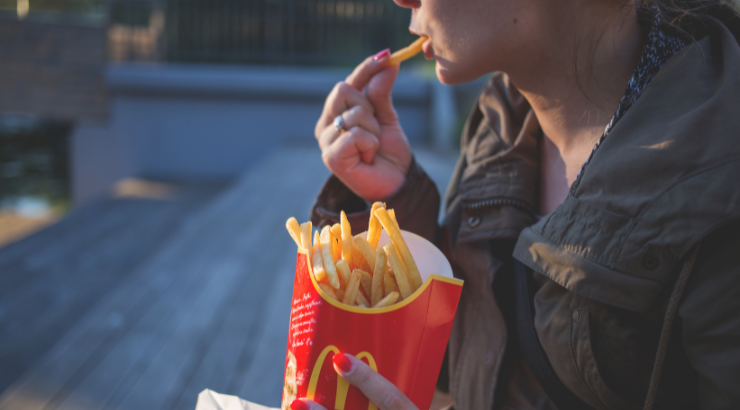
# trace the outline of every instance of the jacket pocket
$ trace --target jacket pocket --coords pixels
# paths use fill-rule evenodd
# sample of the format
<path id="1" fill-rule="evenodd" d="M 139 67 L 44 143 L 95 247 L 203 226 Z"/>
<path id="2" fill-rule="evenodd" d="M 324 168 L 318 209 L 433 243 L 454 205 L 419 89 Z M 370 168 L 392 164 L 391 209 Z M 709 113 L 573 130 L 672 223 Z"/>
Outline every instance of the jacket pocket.
<path id="1" fill-rule="evenodd" d="M 612 391 L 605 383 L 600 373 L 593 350 L 591 339 L 591 325 L 590 312 L 589 308 L 580 308 L 572 310 L 571 316 L 570 348 L 573 361 L 578 375 L 581 381 L 587 388 L 593 397 L 598 401 L 602 408 L 613 410 L 637 410 L 639 407 L 628 402 Z"/>

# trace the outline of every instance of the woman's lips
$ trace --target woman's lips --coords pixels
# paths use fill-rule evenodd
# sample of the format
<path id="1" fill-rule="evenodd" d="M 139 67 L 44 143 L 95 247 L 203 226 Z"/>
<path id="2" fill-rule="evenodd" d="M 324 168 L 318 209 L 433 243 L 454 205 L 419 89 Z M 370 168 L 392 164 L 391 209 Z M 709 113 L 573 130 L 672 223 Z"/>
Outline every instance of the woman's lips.
<path id="1" fill-rule="evenodd" d="M 425 57 L 427 60 L 431 60 L 435 57 L 431 39 L 427 39 L 422 45 L 422 49 Z"/>

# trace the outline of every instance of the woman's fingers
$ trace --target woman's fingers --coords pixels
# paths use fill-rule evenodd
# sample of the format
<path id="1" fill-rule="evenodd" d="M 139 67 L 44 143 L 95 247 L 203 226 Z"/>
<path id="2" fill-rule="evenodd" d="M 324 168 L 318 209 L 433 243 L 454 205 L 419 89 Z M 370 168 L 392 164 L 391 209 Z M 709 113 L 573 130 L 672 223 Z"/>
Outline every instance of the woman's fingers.
<path id="1" fill-rule="evenodd" d="M 372 112 L 367 110 L 364 106 L 357 105 L 346 111 L 342 115 L 345 126 L 348 129 L 358 125 L 376 136 L 379 136 L 381 130 L 380 125 Z"/>
<path id="2" fill-rule="evenodd" d="M 379 137 L 381 131 L 380 126 L 374 116 L 362 106 L 356 106 L 341 114 L 344 126 L 344 130 L 340 130 L 336 128 L 333 123 L 325 128 L 318 137 L 319 146 L 323 151 L 328 147 L 343 133 L 348 130 L 358 126 L 369 132 L 377 137 Z"/>
<path id="3" fill-rule="evenodd" d="M 362 361 L 349 354 L 337 353 L 333 359 L 334 367 L 337 372 L 351 384 L 359 388 L 379 409 L 388 410 L 418 410 L 414 404 L 394 385 L 375 371 Z"/>
<path id="4" fill-rule="evenodd" d="M 389 56 L 385 56 L 377 60 L 373 57 L 368 57 L 359 65 L 355 69 L 346 79 L 346 83 L 360 91 L 367 89 L 367 97 L 374 107 L 376 116 L 381 124 L 388 125 L 397 122 L 397 116 L 392 104 L 391 94 L 394 83 L 399 71 L 399 65 L 388 66 Z"/>
<path id="5" fill-rule="evenodd" d="M 293 401 L 290 405 L 290 410 L 327 410 L 326 408 L 317 403 L 309 399 L 301 398 L 302 399 L 297 399 Z"/>
<path id="6" fill-rule="evenodd" d="M 326 166 L 334 173 L 340 175 L 357 165 L 361 161 L 367 164 L 372 164 L 379 145 L 379 141 L 377 137 L 361 127 L 355 126 L 349 130 L 341 133 L 332 143 L 322 149 L 322 158 Z"/>
<path id="7" fill-rule="evenodd" d="M 374 107 L 364 94 L 345 82 L 338 82 L 330 93 L 325 103 L 324 108 L 315 129 L 315 135 L 318 140 L 324 128 L 331 124 L 336 116 L 342 114 L 347 110 L 356 106 L 360 106 L 369 113 L 374 114 Z"/>
<path id="8" fill-rule="evenodd" d="M 388 67 L 388 56 L 377 60 L 372 56 L 367 58 L 355 68 L 351 74 L 346 78 L 345 82 L 352 86 L 359 91 L 363 91 L 375 74 Z"/>

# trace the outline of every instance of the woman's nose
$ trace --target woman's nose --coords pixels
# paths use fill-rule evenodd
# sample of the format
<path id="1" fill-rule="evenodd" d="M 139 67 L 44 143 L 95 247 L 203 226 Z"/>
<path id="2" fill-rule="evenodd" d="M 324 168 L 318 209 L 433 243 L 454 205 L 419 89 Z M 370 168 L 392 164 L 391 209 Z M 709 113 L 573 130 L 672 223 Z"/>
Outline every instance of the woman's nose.
<path id="1" fill-rule="evenodd" d="M 394 2 L 398 5 L 402 7 L 409 8 L 418 8 L 421 4 L 420 0 L 394 0 Z"/>

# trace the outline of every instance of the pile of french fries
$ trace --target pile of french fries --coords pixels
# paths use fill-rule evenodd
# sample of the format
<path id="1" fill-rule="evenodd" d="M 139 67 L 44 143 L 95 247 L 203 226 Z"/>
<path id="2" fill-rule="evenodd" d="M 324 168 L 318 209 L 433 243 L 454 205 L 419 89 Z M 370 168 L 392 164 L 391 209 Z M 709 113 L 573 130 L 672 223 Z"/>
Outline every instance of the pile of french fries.
<path id="1" fill-rule="evenodd" d="M 307 250 L 315 279 L 323 291 L 330 297 L 347 305 L 368 308 L 378 308 L 392 305 L 411 296 L 422 284 L 421 275 L 402 235 L 393 210 L 387 210 L 384 203 L 376 202 L 372 206 L 367 238 L 352 236 L 350 223 L 342 210 L 340 222 L 332 226 L 325 226 L 319 231 L 313 231 L 312 222 L 306 222 L 299 225 L 296 219 L 292 217 L 286 222 L 286 228 L 299 248 Z M 386 230 L 391 241 L 378 247 L 382 229 Z"/>

